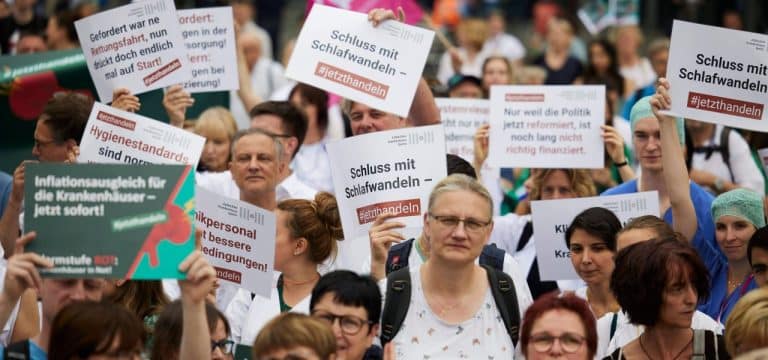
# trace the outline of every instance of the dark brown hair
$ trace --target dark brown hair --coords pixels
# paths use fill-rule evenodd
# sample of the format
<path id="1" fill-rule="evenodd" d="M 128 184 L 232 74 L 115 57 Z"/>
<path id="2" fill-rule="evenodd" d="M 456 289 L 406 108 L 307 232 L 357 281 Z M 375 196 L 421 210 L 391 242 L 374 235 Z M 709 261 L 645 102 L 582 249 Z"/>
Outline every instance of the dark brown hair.
<path id="1" fill-rule="evenodd" d="M 285 134 L 272 134 L 272 135 L 296 137 L 298 140 L 298 144 L 293 154 L 290 154 L 291 160 L 299 150 L 304 141 L 306 134 L 308 125 L 308 121 L 304 113 L 297 107 L 292 104 L 288 101 L 265 101 L 255 106 L 249 113 L 251 119 L 257 116 L 266 115 L 272 115 L 280 118 L 282 130 Z"/>
<path id="2" fill-rule="evenodd" d="M 673 238 L 677 236 L 673 229 L 662 219 L 654 215 L 644 215 L 633 219 L 626 224 L 623 229 L 621 229 L 617 235 L 633 230 L 642 229 L 648 229 L 656 233 L 655 238 Z"/>
<path id="3" fill-rule="evenodd" d="M 116 286 L 114 293 L 107 298 L 108 301 L 125 306 L 130 311 L 134 313 L 140 320 L 150 315 L 159 314 L 163 307 L 169 303 L 170 301 L 163 289 L 162 282 L 158 280 L 128 280 L 120 286 Z"/>
<path id="4" fill-rule="evenodd" d="M 74 139 L 79 144 L 82 138 L 89 115 L 93 104 L 93 100 L 85 95 L 73 92 L 60 92 L 53 95 L 46 104 L 40 117 L 40 121 L 43 121 L 50 129 L 54 140 L 58 143 L 62 143 L 70 139 Z"/>
<path id="5" fill-rule="evenodd" d="M 324 133 L 326 132 L 328 123 L 328 94 L 323 90 L 304 83 L 298 83 L 291 91 L 289 95 L 289 100 L 296 94 L 298 94 L 302 100 L 311 105 L 315 106 L 317 110 L 317 127 Z"/>
<path id="6" fill-rule="evenodd" d="M 290 199 L 282 201 L 276 205 L 278 209 L 289 214 L 286 226 L 290 229 L 292 238 L 305 238 L 309 244 L 309 255 L 311 260 L 318 265 L 336 253 L 337 246 L 336 241 L 344 238 L 343 234 L 339 212 L 336 200 L 332 194 L 325 192 L 318 192 L 312 201 L 304 199 Z"/>
<path id="7" fill-rule="evenodd" d="M 696 290 L 699 302 L 706 299 L 710 295 L 709 275 L 708 271 L 695 249 L 688 243 L 680 240 L 676 237 L 668 238 L 654 239 L 632 245 L 620 251 L 615 260 L 615 269 L 611 277 L 610 288 L 621 307 L 627 314 L 631 324 L 650 326 L 654 326 L 659 319 L 663 296 L 668 282 L 688 273 L 690 283 Z M 683 271 L 686 267 L 689 271 Z"/>
<path id="8" fill-rule="evenodd" d="M 57 313 L 52 324 L 50 342 L 48 352 L 48 358 L 52 360 L 67 360 L 81 358 L 81 359 L 115 350 L 111 348 L 115 340 L 119 341 L 118 352 L 139 352 L 143 350 L 144 331 L 142 323 L 128 310 L 118 305 L 106 302 L 76 301 L 66 306 Z"/>
<path id="9" fill-rule="evenodd" d="M 154 341 L 152 347 L 150 359 L 156 360 L 177 358 L 181 341 L 183 325 L 183 312 L 180 299 L 165 306 L 156 323 Z M 214 305 L 206 302 L 206 314 L 209 331 L 212 333 L 215 331 L 218 320 L 223 321 L 226 331 L 228 337 L 231 333 L 230 326 L 225 315 L 218 310 Z"/>
<path id="10" fill-rule="evenodd" d="M 532 328 L 536 321 L 546 312 L 559 309 L 569 311 L 575 313 L 580 319 L 585 331 L 585 335 L 589 360 L 595 356 L 597 348 L 597 338 L 596 321 L 592 312 L 586 301 L 578 297 L 571 292 L 561 293 L 557 291 L 553 291 L 539 297 L 526 311 L 523 319 L 521 331 L 521 349 L 527 357 L 526 349 L 531 337 Z"/>

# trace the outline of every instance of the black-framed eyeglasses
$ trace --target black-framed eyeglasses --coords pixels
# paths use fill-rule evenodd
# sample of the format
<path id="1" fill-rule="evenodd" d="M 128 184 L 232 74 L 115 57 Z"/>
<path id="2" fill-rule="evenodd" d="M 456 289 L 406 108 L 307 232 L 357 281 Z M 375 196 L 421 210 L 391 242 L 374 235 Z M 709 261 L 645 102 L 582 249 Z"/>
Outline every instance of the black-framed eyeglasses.
<path id="1" fill-rule="evenodd" d="M 543 353 L 549 351 L 557 340 L 558 341 L 563 351 L 567 353 L 573 353 L 579 350 L 580 347 L 584 344 L 586 340 L 583 336 L 569 332 L 565 332 L 559 336 L 554 336 L 548 333 L 532 335 L 530 342 L 533 344 L 533 347 L 536 352 Z"/>
<path id="2" fill-rule="evenodd" d="M 463 219 L 455 216 L 445 215 L 437 215 L 432 213 L 428 213 L 428 215 L 435 220 L 442 226 L 446 228 L 453 229 L 457 227 L 460 223 L 464 222 L 464 227 L 466 231 L 475 233 L 479 232 L 483 230 L 490 225 L 491 221 L 485 222 L 477 219 L 469 218 L 465 218 Z"/>
<path id="3" fill-rule="evenodd" d="M 312 315 L 332 326 L 338 318 L 341 331 L 348 335 L 354 335 L 360 332 L 363 326 L 367 324 L 369 325 L 373 324 L 373 321 L 363 319 L 350 315 L 336 315 L 328 312 L 320 311 L 314 311 Z"/>
<path id="4" fill-rule="evenodd" d="M 224 339 L 219 341 L 215 341 L 211 340 L 211 350 L 212 354 L 217 348 L 225 355 L 232 354 L 234 350 L 235 341 L 228 339 Z"/>

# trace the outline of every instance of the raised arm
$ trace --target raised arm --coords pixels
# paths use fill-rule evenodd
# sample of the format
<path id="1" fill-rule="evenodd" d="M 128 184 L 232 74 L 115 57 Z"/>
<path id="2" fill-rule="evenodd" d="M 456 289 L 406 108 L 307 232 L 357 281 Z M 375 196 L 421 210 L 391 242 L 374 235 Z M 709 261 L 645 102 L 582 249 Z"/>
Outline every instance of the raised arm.
<path id="1" fill-rule="evenodd" d="M 698 225 L 695 209 L 690 194 L 690 187 L 688 174 L 683 152 L 679 139 L 677 120 L 673 117 L 660 114 L 659 110 L 668 110 L 671 106 L 671 98 L 668 92 L 669 82 L 661 77 L 658 82 L 656 94 L 652 98 L 650 102 L 654 114 L 658 120 L 660 125 L 662 153 L 663 178 L 669 195 L 673 218 L 673 229 L 683 235 L 689 241 L 693 241 Z"/>
<path id="2" fill-rule="evenodd" d="M 24 183 L 25 165 L 30 161 L 23 161 L 14 171 L 12 181 L 12 189 L 3 215 L 0 219 L 0 244 L 2 244 L 4 255 L 6 259 L 12 256 L 15 250 L 15 241 L 20 233 L 19 217 L 21 213 L 24 193 Z"/>
<path id="3" fill-rule="evenodd" d="M 635 178 L 635 174 L 631 166 L 629 166 L 624 150 L 624 140 L 614 127 L 607 125 L 602 125 L 601 128 L 603 131 L 602 135 L 605 143 L 606 152 L 607 152 L 613 163 L 617 165 L 617 169 L 621 178 L 625 182 Z"/>
<path id="4" fill-rule="evenodd" d="M 24 253 L 24 246 L 34 239 L 36 234 L 31 232 L 17 239 L 14 244 L 15 254 L 8 259 L 4 283 L 0 297 L 0 327 L 4 327 L 10 318 L 14 308 L 24 294 L 28 300 L 30 298 L 24 293 L 31 289 L 41 290 L 42 282 L 37 267 L 53 267 L 52 262 L 35 253 Z M 18 319 L 37 319 L 36 313 L 39 311 L 34 300 L 34 306 L 22 306 L 19 311 Z M 28 324 L 32 326 L 36 326 L 39 324 Z M 36 301 L 36 296 L 32 298 Z"/>
<path id="5" fill-rule="evenodd" d="M 179 270 L 186 273 L 186 280 L 179 280 L 183 317 L 182 335 L 179 355 L 179 359 L 207 360 L 211 358 L 210 340 L 211 336 L 207 320 L 205 306 L 206 298 L 213 287 L 216 276 L 213 268 L 207 261 L 199 250 L 195 250 L 179 265 Z"/>
<path id="6" fill-rule="evenodd" d="M 191 107 L 194 103 L 194 98 L 185 90 L 181 84 L 177 84 L 169 87 L 165 92 L 163 98 L 162 103 L 169 117 L 169 121 L 171 125 L 181 128 L 183 127 L 186 116 L 185 116 L 187 108 Z"/>
<path id="7" fill-rule="evenodd" d="M 251 109 L 263 101 L 254 91 L 251 81 L 251 69 L 249 69 L 245 58 L 245 52 L 242 41 L 239 40 L 239 36 L 238 34 L 237 47 L 237 57 L 238 75 L 239 89 L 237 93 L 245 109 L 246 113 L 249 113 Z"/>

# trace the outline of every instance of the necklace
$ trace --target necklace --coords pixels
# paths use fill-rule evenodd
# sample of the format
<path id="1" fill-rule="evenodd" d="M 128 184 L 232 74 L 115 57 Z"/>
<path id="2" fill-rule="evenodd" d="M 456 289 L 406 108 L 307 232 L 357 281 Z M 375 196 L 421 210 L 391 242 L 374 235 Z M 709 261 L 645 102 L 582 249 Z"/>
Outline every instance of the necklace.
<path id="1" fill-rule="evenodd" d="M 283 277 L 280 278 L 282 278 L 282 282 L 286 285 L 293 286 L 298 286 L 308 284 L 315 281 L 320 277 L 319 273 L 316 273 L 315 275 L 308 280 L 302 281 L 295 281 L 289 280 Z"/>
<path id="2" fill-rule="evenodd" d="M 688 346 L 692 344 L 694 336 L 692 334 L 691 338 L 688 343 L 685 344 L 675 357 L 674 357 L 670 360 L 675 360 L 683 354 L 688 347 Z M 643 337 L 642 334 L 639 338 L 639 342 L 641 349 L 648 360 L 649 359 L 653 359 L 648 352 L 643 344 L 642 337 L 643 339 Z"/>

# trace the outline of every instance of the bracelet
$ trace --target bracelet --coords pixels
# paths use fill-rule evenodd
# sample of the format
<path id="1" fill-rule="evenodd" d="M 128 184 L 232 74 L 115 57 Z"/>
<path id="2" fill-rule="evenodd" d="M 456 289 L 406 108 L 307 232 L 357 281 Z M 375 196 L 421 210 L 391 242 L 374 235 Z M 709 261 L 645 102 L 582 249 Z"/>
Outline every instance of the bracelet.
<path id="1" fill-rule="evenodd" d="M 628 161 L 624 160 L 626 161 L 619 163 L 614 163 L 614 167 L 615 165 L 618 168 L 622 168 L 620 167 L 626 166 L 628 165 Z"/>

